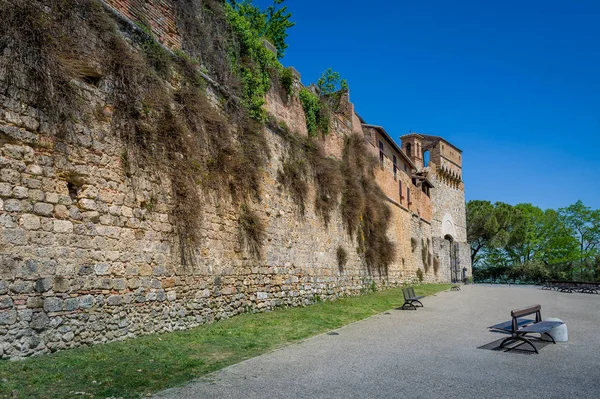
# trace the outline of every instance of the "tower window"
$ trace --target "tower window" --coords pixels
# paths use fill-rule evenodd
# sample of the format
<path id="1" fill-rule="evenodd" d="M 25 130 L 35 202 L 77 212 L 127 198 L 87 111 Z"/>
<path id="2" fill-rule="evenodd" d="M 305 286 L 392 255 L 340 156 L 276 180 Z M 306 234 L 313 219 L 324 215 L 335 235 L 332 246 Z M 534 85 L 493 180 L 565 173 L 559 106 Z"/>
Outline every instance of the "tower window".
<path id="1" fill-rule="evenodd" d="M 394 180 L 398 179 L 397 178 L 397 160 L 396 155 L 393 155 L 393 170 Z"/>
<path id="2" fill-rule="evenodd" d="M 384 154 L 383 150 L 384 150 L 383 142 L 381 141 L 379 141 L 379 150 L 380 166 L 383 170 L 384 166 Z"/>
<path id="3" fill-rule="evenodd" d="M 411 143 L 407 143 L 406 146 L 406 151 L 408 156 L 410 157 L 411 155 Z"/>

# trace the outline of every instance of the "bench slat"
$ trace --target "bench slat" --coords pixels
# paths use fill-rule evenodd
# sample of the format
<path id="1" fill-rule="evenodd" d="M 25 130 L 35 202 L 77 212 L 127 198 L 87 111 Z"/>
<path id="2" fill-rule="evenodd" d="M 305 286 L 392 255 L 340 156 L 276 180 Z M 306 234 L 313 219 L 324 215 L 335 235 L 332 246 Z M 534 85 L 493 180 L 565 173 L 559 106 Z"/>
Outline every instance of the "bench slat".
<path id="1" fill-rule="evenodd" d="M 512 320 L 510 320 L 505 322 L 497 324 L 493 326 L 487 327 L 490 329 L 500 330 L 505 331 L 511 332 L 512 330 Z M 534 320 L 528 319 L 519 319 L 518 322 L 518 326 L 522 326 L 528 324 L 534 323 Z"/>
<path id="2" fill-rule="evenodd" d="M 516 333 L 544 333 L 554 328 L 563 324 L 563 322 L 553 321 L 542 321 L 518 329 Z"/>

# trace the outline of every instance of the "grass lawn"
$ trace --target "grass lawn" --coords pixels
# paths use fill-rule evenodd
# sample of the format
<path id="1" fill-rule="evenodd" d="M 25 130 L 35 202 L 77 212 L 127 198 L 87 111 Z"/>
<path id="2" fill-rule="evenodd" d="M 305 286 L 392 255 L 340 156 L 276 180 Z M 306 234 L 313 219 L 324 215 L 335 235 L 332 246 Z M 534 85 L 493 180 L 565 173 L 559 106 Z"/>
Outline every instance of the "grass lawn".
<path id="1" fill-rule="evenodd" d="M 334 329 L 402 305 L 403 299 L 401 289 L 391 289 L 358 297 L 344 298 L 303 308 L 285 308 L 267 313 L 241 315 L 230 319 L 183 331 L 147 336 L 120 342 L 75 349 L 15 362 L 0 361 L 0 397 L 10 397 L 14 389 L 19 398 L 103 398 L 110 397 L 137 398 L 170 387 L 176 386 L 208 373 L 300 340 Z M 451 288 L 450 284 L 429 284 L 414 287 L 417 295 L 430 295 Z"/>

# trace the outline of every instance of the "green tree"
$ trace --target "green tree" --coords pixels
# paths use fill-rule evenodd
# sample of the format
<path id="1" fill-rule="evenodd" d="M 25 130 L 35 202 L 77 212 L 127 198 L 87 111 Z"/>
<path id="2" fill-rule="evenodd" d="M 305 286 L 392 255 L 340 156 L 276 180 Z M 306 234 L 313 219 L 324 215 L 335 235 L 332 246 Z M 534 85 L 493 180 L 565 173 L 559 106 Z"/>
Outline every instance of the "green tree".
<path id="1" fill-rule="evenodd" d="M 514 213 L 511 206 L 507 204 L 499 202 L 493 204 L 488 201 L 474 200 L 468 202 L 466 207 L 467 225 L 467 239 L 471 247 L 471 260 L 473 265 L 476 265 L 482 254 L 495 248 L 504 246 L 508 241 L 510 237 L 510 229 Z"/>
<path id="2" fill-rule="evenodd" d="M 326 96 L 334 93 L 340 90 L 348 90 L 348 85 L 346 80 L 341 78 L 339 72 L 335 72 L 330 68 L 328 68 L 317 81 L 317 87 L 319 88 L 321 96 Z"/>
<path id="3" fill-rule="evenodd" d="M 570 229 L 573 236 L 578 240 L 579 246 L 579 261 L 578 263 L 580 275 L 582 279 L 587 265 L 592 263 L 594 258 L 598 253 L 598 247 L 600 243 L 600 210 L 593 210 L 589 207 L 585 206 L 582 201 L 577 201 L 576 203 L 564 208 L 559 209 L 559 215 L 565 225 Z"/>
<path id="4" fill-rule="evenodd" d="M 290 21 L 292 14 L 287 11 L 287 6 L 281 6 L 285 0 L 274 0 L 273 4 L 265 9 L 264 11 L 252 4 L 252 0 L 229 0 L 231 5 L 237 13 L 245 17 L 250 23 L 253 29 L 259 37 L 263 37 L 270 41 L 277 49 L 277 56 L 280 60 L 285 55 L 285 51 L 288 46 L 286 42 L 288 35 L 287 30 L 296 24 Z"/>

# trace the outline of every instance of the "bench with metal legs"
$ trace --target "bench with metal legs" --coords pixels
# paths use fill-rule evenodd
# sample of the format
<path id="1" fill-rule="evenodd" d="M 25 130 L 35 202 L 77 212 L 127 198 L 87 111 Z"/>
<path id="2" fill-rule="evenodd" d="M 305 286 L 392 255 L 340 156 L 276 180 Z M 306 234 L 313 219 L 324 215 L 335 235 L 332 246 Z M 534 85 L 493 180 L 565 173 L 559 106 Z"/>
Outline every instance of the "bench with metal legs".
<path id="1" fill-rule="evenodd" d="M 528 344 L 534 349 L 535 353 L 539 353 L 532 341 L 531 338 L 536 338 L 537 340 L 548 341 L 541 338 L 545 335 L 549 337 L 552 343 L 557 343 L 549 333 L 550 330 L 565 323 L 558 321 L 542 321 L 541 316 L 541 305 L 535 305 L 520 309 L 510 311 L 512 320 L 489 327 L 492 330 L 510 333 L 512 335 L 502 341 L 499 348 L 503 348 L 508 344 L 513 342 L 520 341 Z M 535 313 L 535 320 L 525 319 L 524 317 Z M 541 337 L 528 337 L 529 334 L 539 334 Z"/>
<path id="2" fill-rule="evenodd" d="M 404 299 L 404 303 L 401 308 L 404 309 L 411 308 L 409 309 L 417 310 L 417 307 L 423 307 L 423 304 L 419 300 L 425 296 L 416 296 L 414 292 L 414 287 L 409 287 L 407 288 L 402 288 Z"/>

